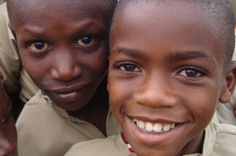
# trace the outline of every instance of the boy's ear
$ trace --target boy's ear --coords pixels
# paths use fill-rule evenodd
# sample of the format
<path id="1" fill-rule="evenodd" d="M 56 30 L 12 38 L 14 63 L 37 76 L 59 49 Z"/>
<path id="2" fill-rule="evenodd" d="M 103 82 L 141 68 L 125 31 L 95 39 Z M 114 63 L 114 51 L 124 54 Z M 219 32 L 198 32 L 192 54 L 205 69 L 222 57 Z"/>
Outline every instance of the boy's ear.
<path id="1" fill-rule="evenodd" d="M 227 70 L 225 78 L 223 84 L 219 100 L 222 103 L 228 103 L 230 100 L 235 88 L 236 78 L 236 61 L 232 61 Z"/>

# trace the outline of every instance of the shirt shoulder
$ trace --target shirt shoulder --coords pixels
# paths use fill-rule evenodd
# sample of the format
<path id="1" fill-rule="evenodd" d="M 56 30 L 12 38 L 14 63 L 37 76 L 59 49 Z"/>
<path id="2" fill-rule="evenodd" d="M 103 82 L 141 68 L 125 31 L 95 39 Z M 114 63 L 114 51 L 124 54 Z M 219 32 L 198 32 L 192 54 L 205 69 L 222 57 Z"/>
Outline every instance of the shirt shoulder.
<path id="1" fill-rule="evenodd" d="M 131 154 L 128 150 L 125 144 L 121 142 L 120 136 L 118 135 L 114 135 L 103 139 L 96 139 L 89 141 L 79 143 L 74 145 L 65 155 L 66 156 L 95 156 L 93 155 L 100 156 L 135 156 L 135 154 Z"/>
<path id="2" fill-rule="evenodd" d="M 214 124 L 215 135 L 215 139 L 213 148 L 211 154 L 211 156 L 235 156 L 236 154 L 236 126 L 228 124 Z"/>

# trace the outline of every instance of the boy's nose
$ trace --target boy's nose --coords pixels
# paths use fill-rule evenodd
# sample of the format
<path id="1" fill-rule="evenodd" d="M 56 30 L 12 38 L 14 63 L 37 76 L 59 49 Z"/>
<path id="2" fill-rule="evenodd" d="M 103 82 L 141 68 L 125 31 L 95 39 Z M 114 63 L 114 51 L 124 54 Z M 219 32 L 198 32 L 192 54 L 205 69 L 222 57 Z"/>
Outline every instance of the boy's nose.
<path id="1" fill-rule="evenodd" d="M 61 80 L 68 81 L 80 76 L 82 73 L 82 68 L 75 56 L 70 52 L 63 52 L 65 53 L 60 53 L 56 54 L 56 55 L 53 60 L 53 66 L 50 72 L 52 77 L 55 79 Z"/>
<path id="2" fill-rule="evenodd" d="M 155 108 L 162 107 L 172 107 L 176 105 L 178 101 L 178 98 L 174 93 L 170 86 L 166 81 L 166 80 L 161 81 L 157 79 L 156 80 L 152 80 L 151 79 L 144 81 L 136 91 L 135 90 L 134 96 L 135 102 L 139 104 L 144 105 L 151 107 L 157 107 Z"/>

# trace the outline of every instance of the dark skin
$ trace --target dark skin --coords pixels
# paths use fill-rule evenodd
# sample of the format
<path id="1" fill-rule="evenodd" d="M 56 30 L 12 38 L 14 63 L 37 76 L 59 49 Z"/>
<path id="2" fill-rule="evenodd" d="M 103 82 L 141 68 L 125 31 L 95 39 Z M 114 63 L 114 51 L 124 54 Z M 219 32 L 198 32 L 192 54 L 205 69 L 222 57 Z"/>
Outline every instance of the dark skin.
<path id="1" fill-rule="evenodd" d="M 3 156 L 18 156 L 17 151 L 16 145 L 17 139 L 16 129 L 14 120 L 11 114 L 11 104 L 9 99 L 4 89 L 3 78 L 1 72 L 0 75 L 0 116 L 0 122 L 1 120 L 0 127 L 0 155 Z"/>
<path id="2" fill-rule="evenodd" d="M 58 1 L 39 1 L 36 0 L 29 3 L 20 1 L 17 5 L 12 8 L 12 15 L 16 14 L 19 18 L 15 18 L 11 20 L 11 26 L 12 30 L 15 35 L 19 51 L 24 67 L 32 79 L 39 88 L 50 97 L 51 100 L 60 107 L 64 109 L 70 114 L 81 119 L 89 122 L 96 126 L 106 136 L 106 117 L 108 109 L 107 93 L 102 82 L 106 74 L 107 67 L 109 19 L 107 18 L 108 10 L 100 8 L 104 5 L 102 2 L 89 0 L 82 3 L 71 0 L 66 1 L 62 0 Z M 39 7 L 39 11 L 35 12 L 32 8 Z M 47 18 L 44 18 L 45 14 L 47 14 Z M 66 10 L 64 12 L 60 10 Z"/>
<path id="3" fill-rule="evenodd" d="M 111 29 L 111 39 L 110 43 L 111 53 L 109 59 L 108 88 L 110 105 L 113 112 L 122 129 L 122 131 L 138 156 L 179 156 L 196 153 L 202 153 L 202 149 L 204 138 L 204 130 L 211 120 L 216 108 L 216 104 L 218 100 L 223 103 L 228 103 L 235 87 L 236 62 L 229 63 L 225 68 L 226 59 L 222 59 L 226 55 L 226 51 L 222 45 L 212 32 L 212 23 L 215 20 L 210 20 L 208 13 L 193 3 L 185 1 L 165 2 L 156 5 L 155 1 L 138 1 L 137 3 L 127 2 L 125 6 L 114 15 L 114 22 Z"/>
<path id="4" fill-rule="evenodd" d="M 104 80 L 101 84 L 100 86 L 95 93 L 91 100 L 86 106 L 81 109 L 74 111 L 70 111 L 69 113 L 70 115 L 75 116 L 81 119 L 89 122 L 92 123 L 102 131 L 105 136 L 106 136 L 106 129 L 104 121 L 106 121 L 107 114 L 108 110 L 109 103 L 108 102 L 108 94 L 106 88 L 106 81 Z M 98 118 L 98 112 L 102 112 L 105 114 L 100 114 Z M 90 108 L 92 107 L 93 109 Z M 99 108 L 98 106 L 99 104 Z"/>
<path id="5" fill-rule="evenodd" d="M 11 102 L 12 106 L 12 114 L 15 121 L 17 120 L 18 116 L 19 116 L 21 111 L 23 108 L 25 104 L 20 98 L 20 92 L 16 92 L 12 93 L 13 92 L 8 92 L 6 88 L 6 92 Z"/>

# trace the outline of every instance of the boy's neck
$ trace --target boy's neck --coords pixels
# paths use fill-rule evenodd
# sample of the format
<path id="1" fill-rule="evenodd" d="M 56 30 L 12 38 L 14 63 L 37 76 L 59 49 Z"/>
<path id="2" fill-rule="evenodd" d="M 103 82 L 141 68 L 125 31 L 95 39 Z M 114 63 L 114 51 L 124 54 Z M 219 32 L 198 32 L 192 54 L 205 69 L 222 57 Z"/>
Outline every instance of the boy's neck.
<path id="1" fill-rule="evenodd" d="M 80 119 L 88 122 L 94 125 L 95 126 L 106 136 L 106 122 L 108 111 L 109 106 L 108 99 L 108 94 L 106 90 L 106 87 L 102 85 L 100 85 L 100 86 L 90 101 L 86 106 L 81 109 L 75 111 L 69 112 L 68 113 L 72 116 L 76 117 Z"/>

